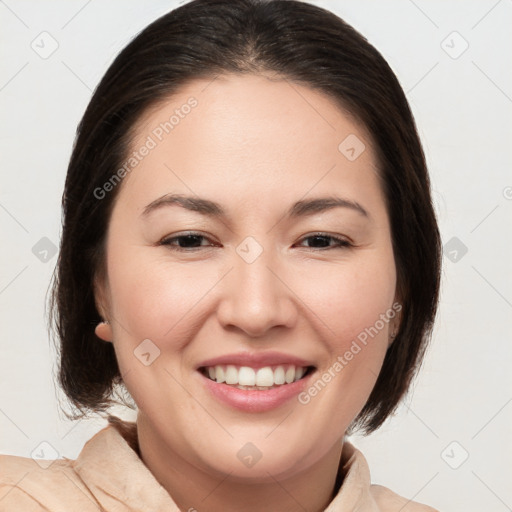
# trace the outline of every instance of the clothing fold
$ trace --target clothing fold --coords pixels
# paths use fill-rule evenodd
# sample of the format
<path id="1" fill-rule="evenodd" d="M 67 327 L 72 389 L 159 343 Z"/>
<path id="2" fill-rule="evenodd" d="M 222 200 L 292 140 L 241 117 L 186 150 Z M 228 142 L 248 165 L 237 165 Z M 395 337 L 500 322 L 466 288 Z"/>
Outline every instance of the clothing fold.
<path id="1" fill-rule="evenodd" d="M 189 512 L 180 510 L 167 491 L 155 478 L 140 458 L 138 447 L 136 423 L 110 416 L 108 425 L 86 442 L 77 459 L 58 459 L 41 466 L 34 459 L 4 455 L 0 456 L 0 512 L 99 512 Z M 369 467 L 363 454 L 348 441 L 344 441 L 340 460 L 338 480 L 343 483 L 324 512 L 438 512 L 432 508 L 403 498 L 385 487 L 371 484 Z M 198 507 L 198 512 L 207 512 L 207 508 Z"/>

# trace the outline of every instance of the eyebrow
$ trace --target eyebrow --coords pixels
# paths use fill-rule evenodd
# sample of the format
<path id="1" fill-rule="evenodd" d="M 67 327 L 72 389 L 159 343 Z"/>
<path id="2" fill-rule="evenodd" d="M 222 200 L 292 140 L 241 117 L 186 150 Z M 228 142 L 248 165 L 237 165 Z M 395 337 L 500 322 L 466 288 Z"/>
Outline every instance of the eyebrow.
<path id="1" fill-rule="evenodd" d="M 195 196 L 187 196 L 180 194 L 167 194 L 153 201 L 144 208 L 142 215 L 144 217 L 161 208 L 166 206 L 177 205 L 188 210 L 196 212 L 206 216 L 221 218 L 227 218 L 227 214 L 220 204 L 213 201 Z M 370 217 L 369 213 L 358 202 L 334 196 L 330 196 L 298 201 L 291 206 L 285 215 L 290 218 L 300 217 L 312 215 L 338 207 L 348 208 L 368 218 Z"/>

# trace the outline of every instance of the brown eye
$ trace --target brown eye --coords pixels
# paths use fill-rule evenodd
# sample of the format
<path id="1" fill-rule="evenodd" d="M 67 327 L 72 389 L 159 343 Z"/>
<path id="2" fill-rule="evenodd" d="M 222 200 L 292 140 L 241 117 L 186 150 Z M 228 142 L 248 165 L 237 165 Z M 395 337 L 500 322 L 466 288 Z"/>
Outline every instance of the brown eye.
<path id="1" fill-rule="evenodd" d="M 302 239 L 302 242 L 308 242 L 307 247 L 315 249 L 329 249 L 333 248 L 348 247 L 352 245 L 348 241 L 341 238 L 326 234 L 319 233 L 312 235 L 308 236 Z"/>
<path id="2" fill-rule="evenodd" d="M 210 247 L 216 245 L 205 236 L 198 233 L 187 233 L 179 235 L 166 238 L 161 241 L 158 245 L 164 245 L 176 250 L 189 250 L 198 249 L 202 247 Z"/>

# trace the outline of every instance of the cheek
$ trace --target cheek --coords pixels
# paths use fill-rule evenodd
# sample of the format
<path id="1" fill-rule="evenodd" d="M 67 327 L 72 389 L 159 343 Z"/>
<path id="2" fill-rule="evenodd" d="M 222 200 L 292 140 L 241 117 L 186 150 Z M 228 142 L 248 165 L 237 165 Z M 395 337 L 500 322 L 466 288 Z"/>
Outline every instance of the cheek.
<path id="1" fill-rule="evenodd" d="M 331 266 L 316 266 L 309 272 L 307 281 L 298 279 L 296 283 L 300 296 L 305 298 L 304 302 L 321 321 L 328 338 L 331 351 L 337 354 L 348 349 L 353 339 L 363 339 L 369 328 L 376 325 L 380 338 L 388 336 L 389 318 L 383 322 L 383 315 L 389 317 L 389 311 L 392 307 L 395 295 L 396 276 L 392 254 L 384 254 L 380 253 L 345 264 L 341 264 L 335 268 Z"/>
<path id="2" fill-rule="evenodd" d="M 163 412 L 153 407 L 157 403 L 180 404 L 184 398 L 176 387 L 172 375 L 178 377 L 182 365 L 187 363 L 183 357 L 183 347 L 194 337 L 204 321 L 201 314 L 208 292 L 218 280 L 212 271 L 198 265 L 171 265 L 161 257 L 148 256 L 148 252 L 155 249 L 144 247 L 116 248 L 113 243 L 109 255 L 109 283 L 113 316 L 114 345 L 117 359 L 124 383 L 141 410 L 152 410 L 156 418 Z"/>
<path id="3" fill-rule="evenodd" d="M 322 328 L 324 344 L 328 351 L 328 355 L 316 378 L 299 398 L 299 402 L 309 408 L 311 415 L 329 422 L 329 429 L 334 433 L 344 431 L 366 403 L 375 383 L 388 347 L 390 320 L 395 317 L 396 311 L 394 304 L 396 276 L 392 252 L 361 258 L 360 263 L 349 265 L 342 265 L 335 271 L 325 269 L 310 276 L 318 283 L 315 289 L 303 287 L 302 292 L 307 298 L 308 306 L 319 318 L 318 328 Z"/>
<path id="4" fill-rule="evenodd" d="M 114 318 L 122 327 L 119 333 L 123 340 L 123 351 L 127 345 L 132 349 L 144 339 L 152 340 L 161 347 L 164 339 L 167 346 L 171 340 L 174 349 L 179 349 L 181 344 L 193 331 L 198 320 L 189 321 L 201 309 L 201 305 L 208 292 L 219 279 L 216 272 L 199 264 L 170 265 L 165 255 L 148 257 L 148 252 L 156 249 L 147 247 L 127 248 L 124 258 L 121 251 L 113 247 L 109 254 L 109 283 Z"/>

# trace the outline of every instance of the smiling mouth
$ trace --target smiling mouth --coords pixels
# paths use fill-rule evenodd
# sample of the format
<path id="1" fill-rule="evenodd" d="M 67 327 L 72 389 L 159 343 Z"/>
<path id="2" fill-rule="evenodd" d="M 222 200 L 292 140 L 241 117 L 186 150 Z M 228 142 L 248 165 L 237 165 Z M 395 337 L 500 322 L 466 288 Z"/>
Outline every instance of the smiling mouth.
<path id="1" fill-rule="evenodd" d="M 207 378 L 219 384 L 223 384 L 243 390 L 255 390 L 264 391 L 276 388 L 299 381 L 313 372 L 315 368 L 311 366 L 279 365 L 262 367 L 257 369 L 247 366 L 225 365 L 217 365 L 198 368 L 199 372 Z"/>

